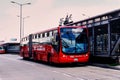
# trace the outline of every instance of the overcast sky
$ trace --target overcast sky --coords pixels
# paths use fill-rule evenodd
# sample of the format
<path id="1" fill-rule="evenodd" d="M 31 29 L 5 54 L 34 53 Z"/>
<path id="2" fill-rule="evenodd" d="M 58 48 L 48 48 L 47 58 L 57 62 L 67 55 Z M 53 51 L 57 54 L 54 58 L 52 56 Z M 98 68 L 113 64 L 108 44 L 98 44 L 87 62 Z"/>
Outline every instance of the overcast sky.
<path id="1" fill-rule="evenodd" d="M 120 0 L 12 0 L 13 1 L 23 4 L 24 3 L 30 2 L 32 4 L 30 5 L 24 5 L 23 8 L 23 17 L 30 16 L 29 18 L 24 19 L 24 35 L 27 35 L 31 33 L 35 33 L 40 31 L 54 27 L 57 27 L 59 24 L 59 19 L 64 17 L 68 14 L 72 14 L 72 19 L 74 22 L 77 21 L 84 19 L 85 19 L 89 16 L 90 17 L 105 13 L 111 11 L 118 9 L 120 9 Z M 12 38 L 17 38 L 19 42 L 19 34 L 20 29 L 19 25 L 20 21 L 19 22 L 19 17 L 16 16 L 19 16 L 20 6 L 16 4 L 11 3 L 11 0 L 6 0 L 0 0 L 0 41 L 3 40 L 7 41 L 11 39 Z M 81 15 L 83 14 L 86 14 L 86 16 Z"/>

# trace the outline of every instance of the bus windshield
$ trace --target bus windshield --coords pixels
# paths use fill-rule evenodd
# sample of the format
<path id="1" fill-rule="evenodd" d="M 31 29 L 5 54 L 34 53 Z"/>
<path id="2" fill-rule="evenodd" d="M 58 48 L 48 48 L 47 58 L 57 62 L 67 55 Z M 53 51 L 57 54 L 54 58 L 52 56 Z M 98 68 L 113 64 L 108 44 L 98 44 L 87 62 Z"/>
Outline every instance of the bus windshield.
<path id="1" fill-rule="evenodd" d="M 78 54 L 85 53 L 88 49 L 88 41 L 86 29 L 82 28 L 74 28 L 70 27 L 72 28 L 62 28 L 60 29 L 61 33 L 60 37 L 61 36 L 62 47 L 62 51 L 67 54 L 67 53 L 70 54 Z"/>

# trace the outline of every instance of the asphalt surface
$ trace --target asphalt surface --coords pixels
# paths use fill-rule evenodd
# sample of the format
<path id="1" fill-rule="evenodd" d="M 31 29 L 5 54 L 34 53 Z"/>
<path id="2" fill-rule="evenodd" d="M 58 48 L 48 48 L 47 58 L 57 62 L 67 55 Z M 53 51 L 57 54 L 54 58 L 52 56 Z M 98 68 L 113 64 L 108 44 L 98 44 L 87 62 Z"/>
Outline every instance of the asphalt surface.
<path id="1" fill-rule="evenodd" d="M 3 54 L 4 55 L 0 55 L 0 80 L 120 80 L 120 70 L 108 68 L 106 66 L 106 68 L 93 65 L 80 65 L 82 64 L 74 65 L 60 66 L 56 66 L 52 65 L 52 66 L 42 62 L 35 62 L 31 60 L 23 60 L 19 55 Z"/>

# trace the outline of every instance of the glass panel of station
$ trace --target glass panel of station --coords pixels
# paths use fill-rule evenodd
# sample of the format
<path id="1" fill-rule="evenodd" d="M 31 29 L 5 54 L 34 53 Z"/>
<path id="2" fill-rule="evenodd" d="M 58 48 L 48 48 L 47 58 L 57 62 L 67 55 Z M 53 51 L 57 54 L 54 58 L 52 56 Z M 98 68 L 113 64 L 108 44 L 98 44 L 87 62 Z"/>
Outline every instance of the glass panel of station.
<path id="1" fill-rule="evenodd" d="M 97 55 L 108 55 L 108 25 L 107 24 L 105 25 L 95 26 L 94 33 L 94 54 Z"/>
<path id="2" fill-rule="evenodd" d="M 90 47 L 90 51 L 92 55 L 97 56 L 97 55 L 100 56 L 107 56 L 120 55 L 120 18 L 119 20 L 113 21 L 110 22 L 110 45 L 108 41 L 109 41 L 108 34 L 108 24 L 101 25 L 97 26 L 89 27 L 89 35 Z M 114 53 L 112 53 L 114 48 L 115 48 L 115 49 Z M 110 54 L 109 53 L 110 50 Z M 109 48 L 110 46 L 110 49 Z"/>
<path id="3" fill-rule="evenodd" d="M 120 19 L 118 20 L 117 20 L 110 22 L 111 30 L 111 53 L 114 48 L 115 48 L 115 52 L 111 54 L 114 55 L 120 55 Z"/>
<path id="4" fill-rule="evenodd" d="M 93 27 L 89 27 L 88 30 L 89 28 L 89 39 L 90 47 L 90 51 L 91 55 L 94 55 L 94 51 L 93 53 L 94 50 L 94 46 L 93 41 L 94 38 L 93 37 Z"/>

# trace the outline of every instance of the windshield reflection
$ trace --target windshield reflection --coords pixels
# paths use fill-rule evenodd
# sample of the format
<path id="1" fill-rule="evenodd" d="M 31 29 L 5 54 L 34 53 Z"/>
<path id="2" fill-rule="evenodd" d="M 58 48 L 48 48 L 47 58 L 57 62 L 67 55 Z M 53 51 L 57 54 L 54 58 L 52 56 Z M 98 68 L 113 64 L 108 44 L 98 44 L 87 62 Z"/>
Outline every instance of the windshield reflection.
<path id="1" fill-rule="evenodd" d="M 65 53 L 82 53 L 86 52 L 88 47 L 87 34 L 85 30 L 84 29 L 76 28 L 63 28 L 61 29 L 61 33 L 62 47 L 62 51 Z"/>

